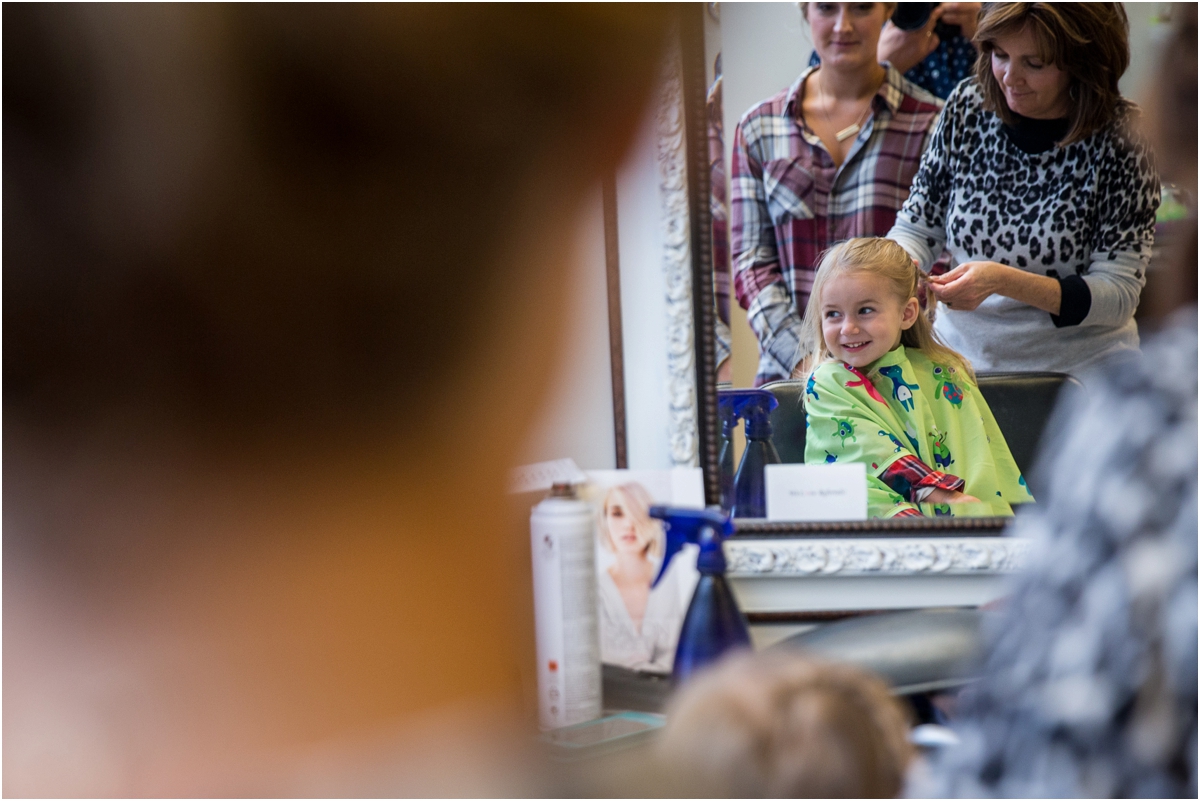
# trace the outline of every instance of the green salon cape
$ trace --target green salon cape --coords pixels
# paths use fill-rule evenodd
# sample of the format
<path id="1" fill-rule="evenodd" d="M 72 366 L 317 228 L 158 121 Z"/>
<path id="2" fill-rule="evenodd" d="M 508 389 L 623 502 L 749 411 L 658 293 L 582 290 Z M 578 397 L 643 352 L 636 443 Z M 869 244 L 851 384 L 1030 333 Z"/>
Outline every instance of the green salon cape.
<path id="1" fill-rule="evenodd" d="M 955 368 L 931 362 L 919 349 L 907 350 L 901 345 L 861 371 L 840 362 L 824 362 L 809 378 L 804 398 L 808 420 L 805 459 L 806 463 L 863 462 L 867 467 L 869 517 L 891 517 L 902 509 L 917 508 L 927 514 L 1012 515 L 1011 505 L 1034 501 L 989 408 L 977 387 Z M 964 479 L 963 493 L 978 498 L 983 505 L 915 505 L 879 478 L 895 460 L 910 453 L 930 468 Z"/>

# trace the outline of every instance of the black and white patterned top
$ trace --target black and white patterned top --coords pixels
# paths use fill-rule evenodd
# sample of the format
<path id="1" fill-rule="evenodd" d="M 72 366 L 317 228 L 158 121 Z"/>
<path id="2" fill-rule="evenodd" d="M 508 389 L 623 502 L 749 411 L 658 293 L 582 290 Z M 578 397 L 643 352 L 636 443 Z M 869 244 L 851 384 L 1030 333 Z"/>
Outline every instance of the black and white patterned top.
<path id="1" fill-rule="evenodd" d="M 1151 253 L 1161 186 L 1149 149 L 1135 128 L 1139 114 L 1132 104 L 1123 107 L 1114 123 L 1077 143 L 1028 153 L 996 114 L 983 110 L 979 84 L 969 78 L 951 94 L 896 223 L 888 233 L 928 270 L 945 246 L 952 258 L 951 267 L 973 260 L 989 260 L 1060 279 L 1064 293 L 1059 317 L 1003 296 L 993 294 L 974 311 L 956 311 L 938 306 L 936 328 L 945 340 L 981 370 L 1052 370 L 1074 373 L 1114 351 L 1138 348 L 1138 335 L 1134 316 Z"/>
<path id="2" fill-rule="evenodd" d="M 1119 355 L 1100 372 L 1085 377 L 1086 389 L 1064 400 L 1051 419 L 1047 446 L 1038 467 L 1045 493 L 1017 517 L 1014 534 L 1034 540 L 1030 569 L 1016 579 L 1010 602 L 986 630 L 987 653 L 983 679 L 960 696 L 961 718 L 954 723 L 962 743 L 937 755 L 923 779 L 918 773 L 908 791 L 913 797 L 1197 797 L 1197 328 L 1194 308 L 1146 345 L 1144 355 Z"/>

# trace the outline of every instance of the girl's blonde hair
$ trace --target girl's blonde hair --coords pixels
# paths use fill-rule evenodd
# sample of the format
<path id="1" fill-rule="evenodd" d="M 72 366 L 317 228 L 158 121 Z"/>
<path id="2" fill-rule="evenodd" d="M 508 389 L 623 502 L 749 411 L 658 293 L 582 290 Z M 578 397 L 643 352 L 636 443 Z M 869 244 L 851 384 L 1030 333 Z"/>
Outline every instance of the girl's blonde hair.
<path id="1" fill-rule="evenodd" d="M 615 553 L 615 544 L 607 525 L 608 509 L 615 497 L 624 501 L 624 507 L 641 539 L 647 542 L 645 553 L 650 558 L 661 560 L 665 547 L 665 536 L 661 522 L 649 516 L 649 508 L 652 504 L 652 500 L 648 492 L 639 482 L 630 482 L 609 488 L 605 496 L 600 511 L 599 531 L 601 544 L 608 550 Z"/>
<path id="2" fill-rule="evenodd" d="M 901 304 L 924 294 L 927 308 L 933 309 L 936 301 L 928 286 L 923 286 L 923 275 L 906 251 L 898 244 L 886 238 L 864 237 L 851 239 L 829 248 L 820 261 L 802 323 L 799 347 L 802 356 L 792 376 L 807 377 L 822 363 L 834 360 L 823 337 L 821 306 L 824 287 L 832 278 L 857 272 L 871 272 L 889 280 Z M 969 361 L 942 342 L 933 331 L 931 317 L 921 310 L 914 324 L 901 332 L 901 344 L 908 348 L 920 349 L 931 361 L 961 370 L 973 382 L 975 377 Z"/>

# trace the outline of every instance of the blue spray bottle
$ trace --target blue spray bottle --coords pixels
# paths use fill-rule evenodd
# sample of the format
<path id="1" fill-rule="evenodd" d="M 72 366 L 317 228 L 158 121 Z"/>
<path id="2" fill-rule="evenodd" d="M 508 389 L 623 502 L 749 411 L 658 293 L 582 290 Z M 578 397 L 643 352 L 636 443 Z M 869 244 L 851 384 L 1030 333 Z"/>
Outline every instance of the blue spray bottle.
<path id="1" fill-rule="evenodd" d="M 738 390 L 719 389 L 717 393 L 718 397 L 718 410 L 722 428 L 719 461 L 720 495 L 720 505 L 723 510 L 730 511 L 734 504 L 734 478 L 733 433 L 739 418 L 736 406 L 736 398 L 734 394 Z"/>
<path id="2" fill-rule="evenodd" d="M 655 584 L 662 578 L 673 556 L 688 542 L 699 545 L 697 564 L 700 577 L 685 616 L 679 638 L 672 671 L 674 681 L 680 682 L 730 649 L 751 646 L 747 623 L 737 605 L 725 576 L 726 562 L 722 546 L 725 538 L 734 532 L 730 518 L 715 509 L 701 510 L 654 506 L 650 510 L 650 516 L 663 520 L 666 528 L 666 548 Z"/>
<path id="3" fill-rule="evenodd" d="M 780 458 L 771 440 L 772 430 L 770 414 L 779 404 L 773 393 L 762 389 L 740 389 L 729 391 L 733 401 L 736 414 L 745 420 L 746 447 L 735 477 L 732 516 L 742 518 L 761 518 L 766 516 L 764 465 L 780 463 Z"/>

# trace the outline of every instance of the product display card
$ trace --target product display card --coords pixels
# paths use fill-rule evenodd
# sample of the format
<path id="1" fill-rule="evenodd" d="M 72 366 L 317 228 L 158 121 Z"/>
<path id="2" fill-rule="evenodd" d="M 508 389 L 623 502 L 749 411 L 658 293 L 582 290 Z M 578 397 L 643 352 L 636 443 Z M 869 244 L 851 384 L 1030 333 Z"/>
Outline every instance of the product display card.
<path id="1" fill-rule="evenodd" d="M 650 507 L 657 504 L 703 509 L 704 505 L 703 474 L 699 468 L 680 468 L 665 470 L 588 470 L 589 483 L 581 494 L 593 505 L 596 517 L 596 552 L 598 611 L 602 662 L 633 669 L 659 673 L 670 673 L 680 629 L 698 579 L 695 546 L 686 545 L 672 561 L 658 586 L 650 587 L 662 561 L 665 538 L 662 522 L 648 516 Z"/>
<path id="2" fill-rule="evenodd" d="M 510 476 L 510 493 L 520 493 L 549 490 L 554 483 L 580 484 L 586 480 L 586 476 L 570 457 L 556 460 L 529 464 L 514 468 Z"/>
<path id="3" fill-rule="evenodd" d="M 765 467 L 766 508 L 767 519 L 777 521 L 829 521 L 862 520 L 867 519 L 867 491 L 865 465 L 858 463 L 840 464 L 770 464 Z"/>

